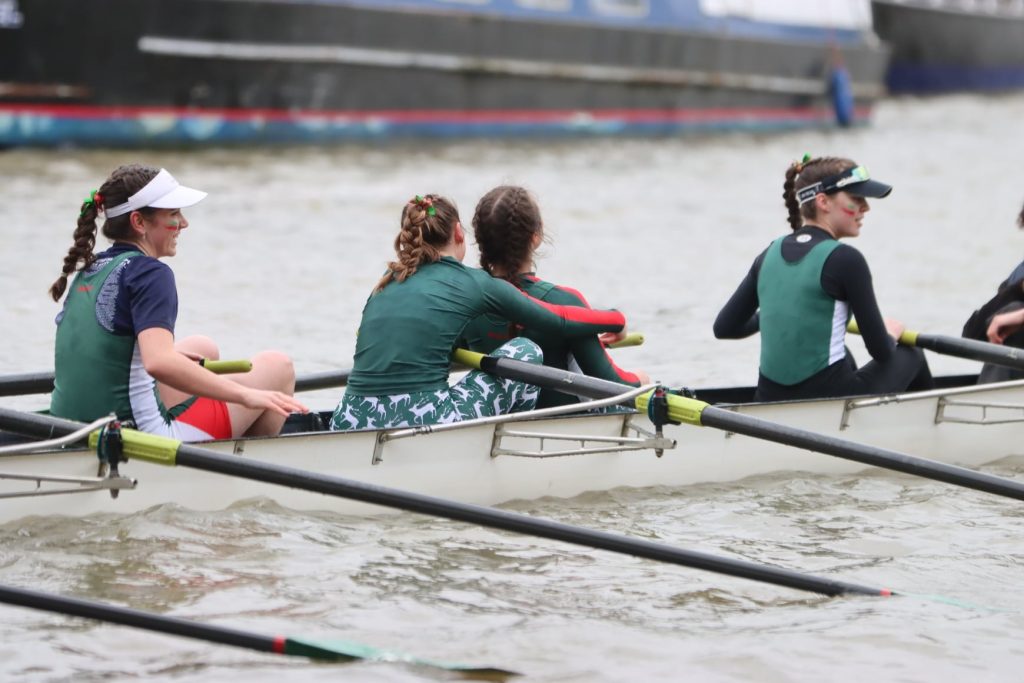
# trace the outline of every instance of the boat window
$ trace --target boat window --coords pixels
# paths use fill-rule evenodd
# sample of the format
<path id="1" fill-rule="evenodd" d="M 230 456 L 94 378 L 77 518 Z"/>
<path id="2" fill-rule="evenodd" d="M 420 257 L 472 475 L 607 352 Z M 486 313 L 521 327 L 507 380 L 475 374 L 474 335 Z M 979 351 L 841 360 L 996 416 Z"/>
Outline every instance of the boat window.
<path id="1" fill-rule="evenodd" d="M 571 10 L 572 6 L 572 0 L 516 0 L 515 4 L 520 7 L 527 9 L 532 9 L 557 12 L 565 12 Z"/>
<path id="2" fill-rule="evenodd" d="M 650 13 L 649 0 L 590 0 L 590 6 L 597 13 L 602 14 L 626 17 L 645 17 Z"/>

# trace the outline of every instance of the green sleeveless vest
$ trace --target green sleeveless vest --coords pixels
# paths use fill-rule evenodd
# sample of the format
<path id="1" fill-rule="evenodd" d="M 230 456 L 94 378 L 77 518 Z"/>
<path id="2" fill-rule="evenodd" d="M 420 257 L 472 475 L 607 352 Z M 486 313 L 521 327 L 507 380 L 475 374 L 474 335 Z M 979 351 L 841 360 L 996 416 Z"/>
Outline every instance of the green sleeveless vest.
<path id="1" fill-rule="evenodd" d="M 136 340 L 134 336 L 117 335 L 104 328 L 98 319 L 100 312 L 97 306 L 100 296 L 112 297 L 117 290 L 105 290 L 104 285 L 114 270 L 128 258 L 142 255 L 134 250 L 113 257 L 110 262 L 94 273 L 80 272 L 73 281 L 57 326 L 55 349 L 55 383 L 50 410 L 54 416 L 88 422 L 114 412 L 120 420 L 132 420 L 132 411 L 129 395 L 129 381 Z M 113 300 L 105 308 L 112 316 Z"/>
<path id="2" fill-rule="evenodd" d="M 799 383 L 828 366 L 832 342 L 833 324 L 837 302 L 823 290 L 820 283 L 823 266 L 828 257 L 840 243 L 832 239 L 814 246 L 800 261 L 789 263 L 782 257 L 781 248 L 784 237 L 774 241 L 768 248 L 759 273 L 757 288 L 760 310 L 760 332 L 761 336 L 760 373 L 776 383 L 789 386 Z"/>

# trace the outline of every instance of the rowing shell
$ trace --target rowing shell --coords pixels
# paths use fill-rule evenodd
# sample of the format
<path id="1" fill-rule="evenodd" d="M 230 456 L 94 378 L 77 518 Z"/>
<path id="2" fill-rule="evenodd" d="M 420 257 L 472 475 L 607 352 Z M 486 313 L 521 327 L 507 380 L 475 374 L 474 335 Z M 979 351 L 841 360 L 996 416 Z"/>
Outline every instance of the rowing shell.
<path id="1" fill-rule="evenodd" d="M 707 482 L 725 482 L 780 472 L 843 474 L 866 470 L 864 465 L 771 442 L 689 425 L 666 425 L 660 436 L 645 415 L 631 413 L 540 416 L 531 413 L 468 422 L 446 428 L 348 432 L 302 431 L 271 437 L 218 441 L 202 444 L 216 451 L 469 503 L 492 505 L 518 499 L 565 497 L 620 487 L 681 486 Z M 1024 451 L 1024 380 L 986 385 L 966 385 L 890 396 L 769 403 L 717 403 L 722 407 L 772 422 L 967 467 L 976 467 Z M 184 468 L 166 468 L 140 461 L 121 463 L 119 477 L 99 476 L 96 453 L 82 449 L 47 450 L 40 453 L 0 454 L 0 524 L 31 515 L 83 515 L 99 512 L 130 513 L 168 502 L 199 510 L 221 509 L 237 501 L 262 496 L 297 510 L 328 510 L 357 515 L 386 513 L 385 508 Z M 742 393 L 740 389 L 697 392 L 705 400 Z"/>

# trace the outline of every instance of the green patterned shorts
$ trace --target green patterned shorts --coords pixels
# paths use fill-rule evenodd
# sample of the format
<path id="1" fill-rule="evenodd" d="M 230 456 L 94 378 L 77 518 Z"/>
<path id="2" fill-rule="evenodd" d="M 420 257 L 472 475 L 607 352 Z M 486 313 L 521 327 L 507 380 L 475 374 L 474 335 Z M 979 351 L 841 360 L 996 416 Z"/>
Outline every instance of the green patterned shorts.
<path id="1" fill-rule="evenodd" d="M 524 382 L 500 378 L 474 369 L 453 386 L 441 390 L 378 396 L 357 396 L 345 394 L 334 412 L 330 426 L 332 430 L 378 429 L 451 423 L 476 418 L 532 410 L 536 404 L 539 393 L 539 388 Z M 529 339 L 517 337 L 510 340 L 489 355 L 511 358 L 541 365 L 543 357 L 540 347 Z"/>

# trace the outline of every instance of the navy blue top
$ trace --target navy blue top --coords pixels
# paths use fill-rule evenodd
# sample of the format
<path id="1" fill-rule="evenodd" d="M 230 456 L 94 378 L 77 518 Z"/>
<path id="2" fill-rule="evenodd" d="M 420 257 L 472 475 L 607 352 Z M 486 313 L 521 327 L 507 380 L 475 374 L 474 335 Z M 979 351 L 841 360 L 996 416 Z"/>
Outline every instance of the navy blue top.
<path id="1" fill-rule="evenodd" d="M 157 259 L 141 254 L 131 257 L 111 274 L 97 303 L 97 314 L 101 324 L 112 333 L 127 336 L 137 336 L 141 331 L 156 327 L 166 329 L 173 334 L 178 310 L 178 300 L 173 270 Z M 95 261 L 87 270 L 98 270 L 111 258 L 129 251 L 139 251 L 136 246 L 124 243 L 115 243 L 112 247 L 97 255 Z M 109 310 L 111 300 L 113 304 L 112 317 Z M 107 290 L 112 296 L 105 297 Z"/>

